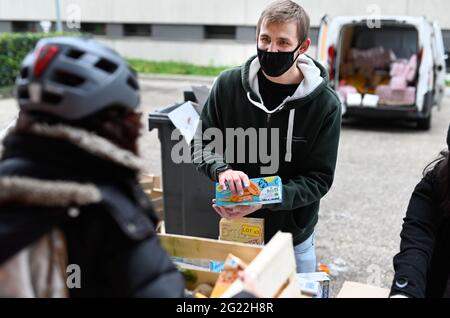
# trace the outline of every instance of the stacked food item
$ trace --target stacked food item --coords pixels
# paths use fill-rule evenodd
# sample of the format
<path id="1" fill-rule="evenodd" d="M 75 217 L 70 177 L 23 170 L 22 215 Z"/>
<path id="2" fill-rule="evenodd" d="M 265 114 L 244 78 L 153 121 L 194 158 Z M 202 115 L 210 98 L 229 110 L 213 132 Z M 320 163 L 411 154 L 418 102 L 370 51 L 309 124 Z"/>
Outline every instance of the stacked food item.
<path id="1" fill-rule="evenodd" d="M 382 47 L 377 47 L 365 50 L 350 49 L 349 52 L 340 67 L 339 85 L 337 91 L 349 106 L 391 106 L 410 105 L 415 103 L 416 90 L 415 83 L 418 65 L 417 54 L 413 54 L 407 59 L 403 59 L 397 58 L 392 50 L 388 50 Z M 364 101 L 368 101 L 368 105 Z"/>

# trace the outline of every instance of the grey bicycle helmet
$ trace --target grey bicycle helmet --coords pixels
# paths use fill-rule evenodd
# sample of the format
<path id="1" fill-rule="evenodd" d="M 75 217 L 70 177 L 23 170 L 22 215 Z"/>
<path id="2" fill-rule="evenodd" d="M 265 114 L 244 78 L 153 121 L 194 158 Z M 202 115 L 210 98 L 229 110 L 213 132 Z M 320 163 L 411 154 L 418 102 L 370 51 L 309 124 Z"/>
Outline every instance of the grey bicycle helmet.
<path id="1" fill-rule="evenodd" d="M 20 109 L 26 111 L 39 111 L 68 120 L 77 120 L 95 113 L 110 106 L 120 106 L 134 110 L 138 105 L 140 100 L 139 89 L 136 73 L 130 68 L 127 62 L 111 49 L 90 38 L 78 37 L 55 37 L 40 40 L 33 51 L 25 57 L 16 81 L 16 93 Z"/>

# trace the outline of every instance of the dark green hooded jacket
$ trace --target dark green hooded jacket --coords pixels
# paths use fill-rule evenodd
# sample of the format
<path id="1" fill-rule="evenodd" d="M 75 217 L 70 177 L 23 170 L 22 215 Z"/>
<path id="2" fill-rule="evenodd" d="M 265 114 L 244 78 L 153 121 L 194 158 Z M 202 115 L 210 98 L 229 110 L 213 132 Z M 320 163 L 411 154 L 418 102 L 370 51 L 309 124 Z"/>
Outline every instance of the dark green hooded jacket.
<path id="1" fill-rule="evenodd" d="M 303 54 L 297 61 L 297 65 L 305 77 L 294 94 L 276 108 L 270 111 L 264 106 L 259 93 L 257 72 L 261 68 L 257 57 L 250 58 L 244 65 L 224 71 L 215 81 L 212 91 L 200 117 L 201 122 L 197 129 L 196 137 L 192 143 L 192 157 L 197 169 L 213 180 L 217 182 L 217 169 L 228 166 L 235 170 L 242 171 L 252 178 L 268 175 L 277 175 L 281 177 L 283 185 L 283 202 L 279 204 L 267 205 L 247 217 L 265 218 L 265 239 L 266 243 L 278 230 L 293 233 L 294 245 L 300 244 L 311 235 L 317 222 L 320 200 L 329 190 L 333 182 L 337 156 L 341 124 L 341 103 L 334 91 L 329 86 L 326 70 L 317 62 Z M 235 137 L 226 133 L 227 128 L 233 129 L 242 128 L 245 132 L 249 128 L 256 128 L 258 142 L 247 142 L 244 147 L 238 147 L 238 142 Z M 225 151 L 207 146 L 211 144 L 208 128 L 217 128 L 223 132 L 222 140 Z M 276 139 L 269 151 L 269 158 L 260 154 L 265 154 L 272 138 Z M 270 128 L 265 135 L 260 128 Z M 278 157 L 278 165 L 274 164 L 274 157 Z M 240 156 L 244 156 L 246 160 L 238 160 Z M 268 162 L 270 155 L 272 160 Z"/>

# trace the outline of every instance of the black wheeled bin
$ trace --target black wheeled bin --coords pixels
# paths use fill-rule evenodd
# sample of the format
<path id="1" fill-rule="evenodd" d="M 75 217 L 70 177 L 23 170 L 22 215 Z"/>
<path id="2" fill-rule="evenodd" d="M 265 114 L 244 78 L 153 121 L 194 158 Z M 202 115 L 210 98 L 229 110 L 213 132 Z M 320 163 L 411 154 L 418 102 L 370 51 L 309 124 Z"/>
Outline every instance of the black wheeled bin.
<path id="1" fill-rule="evenodd" d="M 148 119 L 149 123 L 149 130 L 158 129 L 158 135 L 161 145 L 162 175 L 165 224 L 167 233 L 193 236 L 217 239 L 219 235 L 219 216 L 212 207 L 212 200 L 215 196 L 215 184 L 208 177 L 197 171 L 192 163 L 174 163 L 171 158 L 171 153 L 172 147 L 180 141 L 171 139 L 172 132 L 175 128 L 168 116 L 168 113 L 180 106 L 181 102 L 158 110 L 150 114 Z M 182 142 L 185 142 L 184 137 Z"/>

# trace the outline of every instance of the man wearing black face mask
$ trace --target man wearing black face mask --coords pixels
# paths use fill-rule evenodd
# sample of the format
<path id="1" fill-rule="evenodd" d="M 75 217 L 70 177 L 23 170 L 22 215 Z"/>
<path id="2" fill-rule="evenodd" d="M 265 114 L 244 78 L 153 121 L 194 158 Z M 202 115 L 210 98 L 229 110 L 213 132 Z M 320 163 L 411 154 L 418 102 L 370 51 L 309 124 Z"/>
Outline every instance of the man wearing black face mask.
<path id="1" fill-rule="evenodd" d="M 257 56 L 253 56 L 242 66 L 223 72 L 214 83 L 212 91 L 201 115 L 201 121 L 193 145 L 193 161 L 197 169 L 219 183 L 222 188 L 229 187 L 233 193 L 241 194 L 249 184 L 249 179 L 269 175 L 280 175 L 283 185 L 283 203 L 268 205 L 238 206 L 228 208 L 212 206 L 224 218 L 235 218 L 247 216 L 265 219 L 265 243 L 279 230 L 292 233 L 294 241 L 298 272 L 312 272 L 316 270 L 316 261 L 314 243 L 314 228 L 317 223 L 320 199 L 329 191 L 333 181 L 339 140 L 341 121 L 340 101 L 328 84 L 327 73 L 321 65 L 304 54 L 311 44 L 308 34 L 310 19 L 302 7 L 290 0 L 279 0 L 271 3 L 262 13 L 257 26 Z M 226 148 L 226 154 L 208 146 L 208 141 L 203 141 L 202 137 L 207 128 L 219 128 L 223 133 L 223 141 Z M 225 133 L 228 128 L 249 130 L 250 141 L 240 148 L 234 144 L 234 138 Z M 267 149 L 276 164 L 268 167 L 267 156 L 262 155 Z M 245 162 L 229 156 L 229 152 L 239 156 L 245 155 Z M 252 140 L 251 129 L 255 129 L 258 140 Z M 258 149 L 258 160 L 254 160 L 254 146 Z"/>

